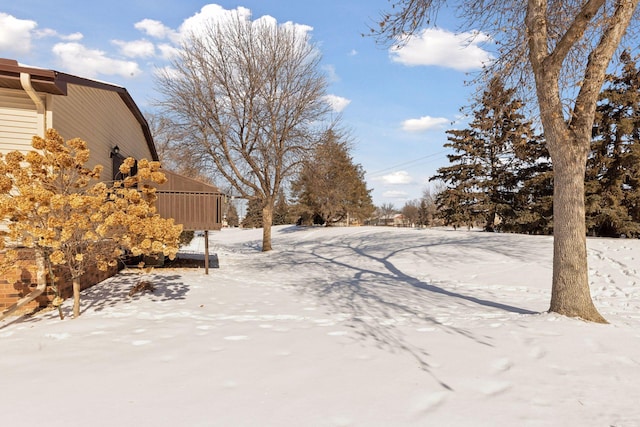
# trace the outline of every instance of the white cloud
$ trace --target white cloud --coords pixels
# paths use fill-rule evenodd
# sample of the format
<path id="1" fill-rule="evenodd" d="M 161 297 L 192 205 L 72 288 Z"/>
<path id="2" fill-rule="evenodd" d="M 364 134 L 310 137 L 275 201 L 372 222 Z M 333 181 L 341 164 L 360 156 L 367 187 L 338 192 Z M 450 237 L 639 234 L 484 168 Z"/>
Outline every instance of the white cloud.
<path id="1" fill-rule="evenodd" d="M 403 191 L 387 191 L 383 193 L 383 197 L 385 198 L 392 199 L 407 199 L 408 195 L 408 193 Z"/>
<path id="2" fill-rule="evenodd" d="M 443 125 L 449 123 L 449 120 L 445 118 L 437 117 L 424 116 L 417 119 L 410 119 L 403 121 L 402 125 L 402 129 L 409 132 L 421 132 L 433 129 L 439 128 Z"/>
<path id="3" fill-rule="evenodd" d="M 150 19 L 143 19 L 134 24 L 135 28 L 151 38 L 166 41 L 153 47 L 154 53 L 163 59 L 170 60 L 178 54 L 182 44 L 192 36 L 200 37 L 212 25 L 223 23 L 234 19 L 238 19 L 255 25 L 274 26 L 278 25 L 295 31 L 303 43 L 308 39 L 308 33 L 314 29 L 307 25 L 297 24 L 290 21 L 280 24 L 273 16 L 265 15 L 252 21 L 251 9 L 239 6 L 234 9 L 227 9 L 217 4 L 207 4 L 196 13 L 183 21 L 181 25 L 175 29 L 168 27 L 161 21 Z M 129 57 L 146 57 L 151 56 L 151 41 L 141 41 L 126 43 L 118 40 L 113 42 L 122 48 L 121 53 Z M 335 76 L 335 70 L 327 70 L 331 76 Z"/>
<path id="4" fill-rule="evenodd" d="M 165 67 L 161 67 L 154 69 L 153 74 L 157 77 L 172 79 L 179 79 L 181 76 L 177 69 L 174 68 L 170 66 L 163 66 Z"/>
<path id="5" fill-rule="evenodd" d="M 439 66 L 464 71 L 480 69 L 483 65 L 491 62 L 492 55 L 480 46 L 484 43 L 490 41 L 490 37 L 483 33 L 476 31 L 457 34 L 441 29 L 426 29 L 417 35 L 407 37 L 398 45 L 390 49 L 391 60 L 410 66 L 425 65 Z"/>
<path id="6" fill-rule="evenodd" d="M 164 59 L 166 60 L 170 60 L 177 56 L 180 52 L 180 49 L 177 48 L 169 44 L 161 44 L 157 46 L 157 47 L 160 52 L 160 56 Z"/>
<path id="7" fill-rule="evenodd" d="M 209 4 L 202 7 L 200 11 L 183 21 L 179 28 L 171 38 L 174 43 L 178 44 L 185 40 L 188 36 L 201 34 L 204 30 L 213 23 L 217 23 L 226 22 L 232 19 L 240 19 L 241 21 L 252 22 L 253 25 L 259 25 L 274 26 L 278 25 L 277 19 L 271 16 L 267 15 L 262 16 L 252 21 L 252 15 L 250 9 L 240 6 L 235 9 L 226 9 L 219 5 L 215 4 Z M 285 28 L 292 29 L 300 38 L 300 40 L 306 40 L 307 36 L 314 28 L 307 25 L 295 23 L 290 20 L 279 25 Z"/>
<path id="8" fill-rule="evenodd" d="M 47 28 L 45 29 L 39 30 L 35 30 L 33 34 L 36 38 L 54 37 L 58 37 L 58 32 L 52 29 Z"/>
<path id="9" fill-rule="evenodd" d="M 409 184 L 413 183 L 413 178 L 405 171 L 398 171 L 381 177 L 381 181 L 388 185 L 402 185 Z"/>
<path id="10" fill-rule="evenodd" d="M 119 75 L 126 78 L 134 77 L 140 74 L 141 70 L 136 62 L 119 60 L 107 57 L 106 53 L 102 51 L 88 48 L 78 43 L 59 43 L 53 46 L 53 52 L 58 58 L 63 68 L 67 71 L 82 77 L 93 78 L 99 75 Z"/>
<path id="11" fill-rule="evenodd" d="M 352 49 L 349 53 L 349 56 L 354 56 L 358 55 L 358 51 L 356 49 Z"/>
<path id="12" fill-rule="evenodd" d="M 28 53 L 31 49 L 32 31 L 37 27 L 37 23 L 32 20 L 25 20 L 19 19 L 5 13 L 0 12 L 0 50 L 20 54 Z"/>
<path id="13" fill-rule="evenodd" d="M 198 35 L 202 33 L 203 29 L 213 22 L 223 22 L 236 16 L 247 21 L 251 19 L 251 10 L 240 6 L 235 9 L 229 10 L 225 9 L 221 6 L 216 4 L 209 4 L 202 7 L 200 11 L 183 21 L 177 32 L 177 38 L 173 38 L 174 43 L 179 43 L 192 34 Z M 265 16 L 263 19 L 270 18 Z"/>
<path id="14" fill-rule="evenodd" d="M 349 99 L 335 95 L 330 94 L 325 96 L 324 99 L 331 107 L 335 112 L 341 112 L 352 102 Z"/>
<path id="15" fill-rule="evenodd" d="M 137 40 L 129 42 L 118 40 L 112 40 L 112 43 L 120 48 L 120 52 L 125 56 L 132 58 L 138 57 L 143 58 L 153 57 L 155 54 L 155 48 L 153 43 L 147 40 Z"/>
<path id="16" fill-rule="evenodd" d="M 81 33 L 78 32 L 67 35 L 58 35 L 62 40 L 69 41 L 78 41 L 82 39 L 84 37 L 82 33 Z"/>
<path id="17" fill-rule="evenodd" d="M 303 39 L 309 36 L 309 33 L 313 31 L 313 27 L 303 24 L 293 23 L 292 21 L 288 21 L 280 25 L 283 27 L 293 29 L 297 35 Z M 274 18 L 274 25 L 276 22 Z"/>
<path id="18" fill-rule="evenodd" d="M 330 82 L 337 82 L 341 81 L 337 73 L 334 65 L 328 64 L 327 65 L 323 65 L 322 68 L 326 74 L 327 78 Z"/>
<path id="19" fill-rule="evenodd" d="M 56 30 L 47 28 L 40 30 L 35 30 L 33 34 L 35 38 L 55 37 L 65 41 L 76 41 L 80 40 L 84 37 L 83 34 L 78 32 L 66 35 L 58 33 Z"/>
<path id="20" fill-rule="evenodd" d="M 152 37 L 159 39 L 163 39 L 170 38 L 175 36 L 175 31 L 172 29 L 166 26 L 161 22 L 156 20 L 148 19 L 144 19 L 134 24 L 135 28 Z"/>

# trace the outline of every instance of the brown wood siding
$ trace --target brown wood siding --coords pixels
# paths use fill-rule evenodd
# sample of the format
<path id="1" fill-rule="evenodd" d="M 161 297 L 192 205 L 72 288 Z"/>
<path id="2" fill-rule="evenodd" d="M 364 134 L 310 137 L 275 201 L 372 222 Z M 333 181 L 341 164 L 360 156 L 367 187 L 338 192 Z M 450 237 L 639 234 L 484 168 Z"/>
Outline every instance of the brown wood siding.
<path id="1" fill-rule="evenodd" d="M 38 116 L 35 105 L 24 91 L 9 89 L 0 89 L 0 152 L 5 153 L 15 150 L 26 151 L 32 149 L 31 142 L 33 136 L 38 134 Z"/>
<path id="2" fill-rule="evenodd" d="M 222 227 L 222 207 L 224 196 L 219 193 L 174 192 L 158 191 L 157 209 L 159 214 L 163 217 L 168 218 L 173 218 L 177 224 L 182 224 L 185 230 L 220 230 Z"/>
<path id="3" fill-rule="evenodd" d="M 112 166 L 110 156 L 112 147 L 119 146 L 121 155 L 128 157 L 153 159 L 147 143 L 141 126 L 117 92 L 90 87 L 68 84 L 68 96 L 54 96 L 51 107 L 52 113 L 52 126 L 66 139 L 80 137 L 87 142 L 91 153 L 88 168 L 100 163 L 104 168 L 102 179 L 110 180 L 112 176 Z"/>
<path id="4" fill-rule="evenodd" d="M 195 179 L 184 176 L 168 170 L 163 169 L 162 171 L 167 178 L 167 182 L 157 187 L 161 191 L 168 191 L 189 192 L 216 193 L 220 193 L 219 188 L 213 185 L 202 182 Z"/>

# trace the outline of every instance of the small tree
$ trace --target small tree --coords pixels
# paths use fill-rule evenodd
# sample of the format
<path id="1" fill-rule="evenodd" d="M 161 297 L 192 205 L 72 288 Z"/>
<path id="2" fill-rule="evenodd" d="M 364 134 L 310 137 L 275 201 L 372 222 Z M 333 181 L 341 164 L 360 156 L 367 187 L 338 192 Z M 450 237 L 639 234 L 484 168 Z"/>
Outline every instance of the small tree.
<path id="1" fill-rule="evenodd" d="M 448 208 L 443 210 L 449 223 L 454 224 L 461 221 L 476 223 L 484 222 L 484 231 L 494 231 L 500 221 L 510 220 L 515 217 L 514 204 L 518 186 L 518 172 L 520 160 L 516 155 L 516 148 L 527 145 L 534 137 L 531 123 L 525 121 L 521 112 L 522 102 L 514 97 L 515 90 L 505 88 L 501 80 L 495 77 L 478 100 L 478 105 L 473 112 L 473 119 L 467 129 L 447 131 L 449 141 L 445 146 L 453 149 L 455 154 L 447 155 L 452 165 L 438 169 L 438 174 L 430 179 L 440 179 L 448 184 L 448 188 L 439 200 Z"/>
<path id="2" fill-rule="evenodd" d="M 293 193 L 298 202 L 298 208 L 302 216 L 311 219 L 318 218 L 322 223 L 329 225 L 350 219 L 356 219 L 362 222 L 375 211 L 370 194 L 371 190 L 367 189 L 362 166 L 354 163 L 349 153 L 350 148 L 346 137 L 333 130 L 325 132 L 320 142 L 315 147 L 310 157 L 304 163 L 300 172 L 292 185 Z"/>
<path id="3" fill-rule="evenodd" d="M 312 44 L 304 29 L 290 24 L 279 25 L 272 19 L 251 20 L 242 14 L 236 14 L 229 20 L 208 21 L 202 31 L 191 35 L 175 58 L 172 70 L 159 74 L 158 89 L 164 97 L 161 104 L 182 130 L 181 148 L 196 152 L 196 157 L 227 181 L 241 197 L 261 202 L 263 235 L 262 251 L 271 251 L 271 228 L 273 221 L 273 212 L 278 193 L 288 178 L 297 172 L 300 163 L 317 139 L 318 126 L 330 111 L 330 106 L 325 100 L 327 81 L 320 68 L 319 50 Z"/>
<path id="4" fill-rule="evenodd" d="M 238 227 L 239 225 L 239 217 L 237 209 L 233 202 L 229 202 L 226 206 L 226 215 L 227 225 L 230 227 Z"/>
<path id="5" fill-rule="evenodd" d="M 384 203 L 376 209 L 379 217 L 383 220 L 383 225 L 389 225 L 389 222 L 393 220 L 393 216 L 397 213 L 397 209 L 395 207 L 392 203 Z"/>
<path id="6" fill-rule="evenodd" d="M 295 222 L 292 217 L 290 205 L 287 202 L 284 192 L 281 190 L 275 205 L 274 210 L 273 225 L 284 225 L 291 224 Z"/>
<path id="7" fill-rule="evenodd" d="M 74 300 L 73 312 L 75 318 L 80 315 L 80 300 L 81 278 L 91 265 L 103 270 L 116 265 L 118 257 L 127 249 L 136 254 L 163 253 L 173 258 L 178 250 L 181 227 L 173 224 L 173 220 L 161 218 L 154 212 L 155 189 L 150 183 L 160 183 L 165 180 L 157 162 L 139 161 L 138 175 L 116 183 L 112 189 L 102 182 L 97 183 L 102 167 L 97 165 L 92 171 L 83 165 L 89 160 L 89 151 L 84 141 L 78 138 L 65 141 L 55 130 L 49 129 L 45 138 L 33 137 L 33 150 L 25 154 L 14 151 L 0 158 L 0 218 L 9 221 L 7 239 L 20 245 L 34 249 L 45 261 L 51 282 L 55 286 L 54 271 L 67 271 L 72 280 Z M 130 158 L 121 166 L 121 172 L 127 173 L 135 161 Z M 53 304 L 59 306 L 61 299 L 59 294 Z"/>
<path id="8" fill-rule="evenodd" d="M 248 200 L 246 213 L 243 219 L 241 224 L 243 228 L 258 228 L 263 225 L 262 212 L 262 200 L 258 197 L 253 197 Z"/>
<path id="9" fill-rule="evenodd" d="M 418 224 L 422 227 L 429 226 L 433 226 L 436 221 L 436 217 L 438 210 L 436 200 L 438 194 L 445 190 L 438 188 L 433 189 L 428 187 L 423 190 L 422 198 L 421 196 L 418 212 Z"/>
<path id="10" fill-rule="evenodd" d="M 412 226 L 419 224 L 420 214 L 420 210 L 421 202 L 417 200 L 411 200 L 407 201 L 401 210 L 401 212 L 405 219 L 406 223 Z"/>

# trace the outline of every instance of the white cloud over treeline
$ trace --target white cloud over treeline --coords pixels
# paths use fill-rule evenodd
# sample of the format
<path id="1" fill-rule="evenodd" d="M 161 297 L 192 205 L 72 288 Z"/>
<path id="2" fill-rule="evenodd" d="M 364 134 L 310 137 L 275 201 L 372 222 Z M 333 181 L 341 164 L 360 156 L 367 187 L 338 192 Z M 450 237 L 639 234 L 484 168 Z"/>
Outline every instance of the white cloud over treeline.
<path id="1" fill-rule="evenodd" d="M 463 71 L 470 71 L 480 69 L 483 65 L 487 65 L 492 61 L 493 57 L 487 50 L 483 49 L 482 45 L 491 41 L 490 37 L 483 33 L 475 31 L 460 33 L 455 33 L 442 29 L 426 29 L 416 34 L 405 37 L 395 46 L 390 49 L 390 56 L 393 61 L 409 66 L 438 66 Z"/>
<path id="2" fill-rule="evenodd" d="M 409 173 L 405 171 L 398 171 L 382 176 L 379 180 L 388 185 L 402 185 L 409 184 L 413 183 L 413 179 Z"/>
<path id="3" fill-rule="evenodd" d="M 329 104 L 333 111 L 338 112 L 342 112 L 351 102 L 351 100 L 337 95 L 329 94 L 324 97 L 325 101 Z"/>
<path id="4" fill-rule="evenodd" d="M 408 119 L 402 122 L 402 129 L 409 132 L 421 132 L 430 130 L 435 129 L 440 129 L 444 125 L 450 122 L 448 119 L 440 117 L 425 116 L 415 119 Z"/>

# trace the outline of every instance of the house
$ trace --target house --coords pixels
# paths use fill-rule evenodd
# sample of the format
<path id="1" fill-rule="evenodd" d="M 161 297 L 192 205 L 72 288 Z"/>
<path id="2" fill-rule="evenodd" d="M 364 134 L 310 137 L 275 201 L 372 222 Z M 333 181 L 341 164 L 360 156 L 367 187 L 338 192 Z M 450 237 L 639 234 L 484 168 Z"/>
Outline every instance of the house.
<path id="1" fill-rule="evenodd" d="M 12 59 L 0 59 L 0 152 L 5 153 L 16 150 L 27 152 L 32 149 L 31 142 L 34 135 L 44 136 L 46 129 L 55 128 L 65 140 L 78 137 L 87 142 L 91 155 L 87 167 L 91 168 L 99 163 L 104 167 L 102 180 L 109 181 L 117 178 L 119 164 L 127 157 L 159 160 L 148 123 L 127 90 L 123 87 L 47 69 L 25 66 Z M 197 229 L 216 230 L 221 228 L 223 196 L 216 187 L 194 181 L 176 174 L 170 174 L 168 189 L 159 188 L 160 214 L 185 224 L 185 229 Z M 9 306 L 35 288 L 37 273 L 32 254 L 25 253 L 12 273 L 0 278 L 0 310 Z M 85 282 L 93 284 L 106 278 L 93 271 Z M 47 302 L 41 298 L 40 304 Z"/>
<path id="2" fill-rule="evenodd" d="M 119 156 L 159 160 L 147 122 L 126 89 L 122 87 L 51 70 L 22 66 L 14 60 L 0 59 L 0 152 L 4 153 L 15 150 L 26 151 L 30 150 L 33 135 L 43 136 L 47 128 L 55 128 L 64 139 L 79 137 L 87 142 L 91 151 L 91 158 L 87 166 L 92 167 L 99 163 L 104 166 L 106 175 L 113 176 L 112 161 L 114 148 Z"/>

